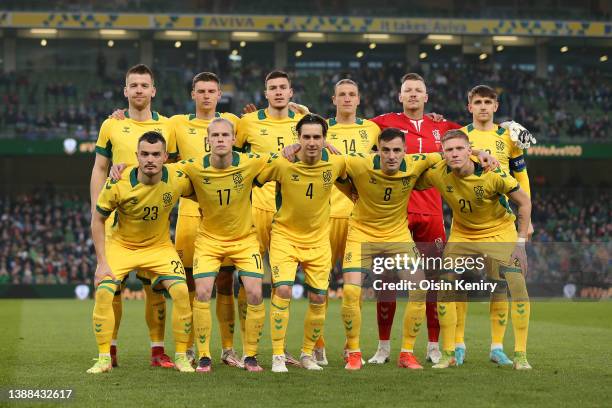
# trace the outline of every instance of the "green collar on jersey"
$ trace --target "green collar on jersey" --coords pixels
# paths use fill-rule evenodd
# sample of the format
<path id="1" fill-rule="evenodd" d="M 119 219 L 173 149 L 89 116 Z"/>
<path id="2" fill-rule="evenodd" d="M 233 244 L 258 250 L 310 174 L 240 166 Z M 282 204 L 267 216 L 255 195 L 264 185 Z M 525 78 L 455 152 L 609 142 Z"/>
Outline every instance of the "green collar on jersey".
<path id="1" fill-rule="evenodd" d="M 375 154 L 373 158 L 373 169 L 376 170 L 381 170 L 381 159 L 379 155 L 380 154 Z M 407 165 L 405 159 L 402 159 L 402 161 L 400 165 L 399 171 L 404 172 L 408 171 L 407 170 Z"/>
<path id="2" fill-rule="evenodd" d="M 130 175 L 130 181 L 131 187 L 134 187 L 139 184 L 139 182 L 137 178 L 138 172 L 138 167 L 135 167 L 131 170 Z M 169 175 L 168 170 L 165 165 L 163 166 L 162 167 L 162 174 L 161 181 L 165 183 L 168 183 L 168 179 Z"/>
<path id="3" fill-rule="evenodd" d="M 483 169 L 479 162 L 474 162 L 474 175 L 476 175 L 478 177 L 482 176 L 483 172 Z M 447 164 L 446 169 L 447 174 L 452 172 L 452 170 L 450 166 L 448 165 Z"/>
<path id="4" fill-rule="evenodd" d="M 240 161 L 240 155 L 237 151 L 232 151 L 232 164 L 230 164 L 234 167 L 236 167 L 239 165 Z M 203 168 L 207 168 L 211 166 L 210 160 L 211 154 L 208 154 L 204 156 L 203 161 Z"/>
<path id="5" fill-rule="evenodd" d="M 328 119 L 329 125 L 330 127 L 335 125 L 339 123 L 337 121 L 334 116 L 334 118 L 330 118 Z M 360 118 L 356 118 L 355 123 L 358 125 L 363 125 L 364 121 L 364 120 Z"/>
<path id="6" fill-rule="evenodd" d="M 321 161 L 329 162 L 329 155 L 326 148 L 323 148 L 322 150 L 321 157 Z M 295 163 L 300 162 L 300 161 L 297 156 L 295 154 L 293 162 Z"/>
<path id="7" fill-rule="evenodd" d="M 188 115 L 188 120 L 192 121 L 190 120 L 196 119 L 196 114 L 192 114 L 194 113 Z M 220 118 L 221 116 L 221 114 L 219 112 L 215 112 L 215 118 Z"/>
<path id="8" fill-rule="evenodd" d="M 267 116 L 264 108 L 257 111 L 257 116 L 259 120 L 263 120 L 267 118 Z M 288 117 L 291 119 L 295 118 L 295 113 L 291 110 L 289 110 L 288 113 Z"/>
<path id="9" fill-rule="evenodd" d="M 495 132 L 496 134 L 500 136 L 504 134 L 506 130 L 502 127 L 497 126 L 499 127 L 498 128 Z M 475 128 L 473 124 L 474 123 L 471 123 L 467 125 L 466 129 L 468 133 L 469 133 L 476 129 Z"/>
<path id="10" fill-rule="evenodd" d="M 158 121 L 159 119 L 159 114 L 155 111 L 151 111 L 152 119 L 153 120 Z M 129 114 L 129 110 L 126 109 L 124 112 L 125 119 L 126 118 L 130 118 Z"/>

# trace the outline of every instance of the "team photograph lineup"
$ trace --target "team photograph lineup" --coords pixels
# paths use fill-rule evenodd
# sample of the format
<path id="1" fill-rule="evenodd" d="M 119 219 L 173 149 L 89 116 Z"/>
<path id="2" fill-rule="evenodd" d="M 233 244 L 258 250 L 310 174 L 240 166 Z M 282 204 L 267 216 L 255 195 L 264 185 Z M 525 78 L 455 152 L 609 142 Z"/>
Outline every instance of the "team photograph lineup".
<path id="1" fill-rule="evenodd" d="M 532 370 L 527 358 L 530 303 L 525 277 L 529 268 L 525 247 L 532 233 L 530 186 L 523 151 L 536 142 L 529 130 L 514 121 L 497 124 L 494 118 L 499 105 L 497 92 L 485 83 L 465 90 L 465 102 L 473 120 L 468 124 L 457 124 L 437 113 L 424 113 L 429 94 L 423 76 L 411 72 L 403 75 L 397 101 L 404 110 L 365 119 L 358 117 L 361 84 L 351 79 L 339 79 L 329 93 L 337 114 L 326 119 L 291 101 L 293 92 L 290 75 L 276 69 L 262 78 L 267 108 L 246 107 L 242 116 L 216 110 L 222 94 L 219 76 L 205 71 L 193 76 L 191 94 L 196 112 L 166 118 L 151 107 L 156 93 L 154 72 L 141 63 L 126 71 L 124 94 L 129 105 L 112 113 L 99 130 L 90 184 L 91 232 L 97 263 L 94 280 L 93 332 L 98 348 L 98 359 L 86 373 L 101 374 L 121 366 L 122 289 L 130 272 L 135 271 L 145 290 L 145 319 L 150 339 L 150 366 L 208 374 L 218 362 L 247 371 L 289 372 L 288 366 L 321 371 L 327 364 L 325 327 L 338 326 L 344 331 L 344 369 L 354 371 L 370 365 L 390 363 L 409 370 L 459 368 L 469 357 L 464 333 L 470 304 L 462 273 L 445 265 L 483 258 L 480 268 L 490 286 L 490 363 L 520 370 Z M 409 273 L 391 266 L 383 275 L 389 280 L 401 275 L 413 284 L 410 290 L 381 290 L 376 300 L 377 350 L 361 350 L 363 286 L 372 274 L 372 266 L 381 255 L 416 260 L 444 258 L 444 266 L 415 268 Z M 298 273 L 303 274 L 307 300 L 299 355 L 293 356 L 287 335 L 294 282 Z M 328 314 L 328 287 L 334 268 L 343 278 L 340 314 Z M 390 341 L 398 300 L 405 304 L 399 351 Z M 271 338 L 272 361 L 263 361 L 258 356 L 260 338 Z M 165 349 L 166 310 L 171 317 L 174 358 Z M 271 275 L 270 302 L 266 311 L 262 282 L 267 269 Z M 503 350 L 508 323 L 512 325 L 514 351 Z M 175 241 L 170 238 L 170 213 L 178 205 Z M 443 200 L 452 212 L 450 235 L 446 236 Z M 212 336 L 220 335 L 222 350 L 211 350 Z M 233 342 L 237 311 L 241 345 Z M 445 283 L 440 290 L 429 290 L 426 281 Z M 419 361 L 414 352 L 419 347 L 426 349 L 425 361 Z M 416 342 L 420 331 L 426 328 L 427 344 Z"/>

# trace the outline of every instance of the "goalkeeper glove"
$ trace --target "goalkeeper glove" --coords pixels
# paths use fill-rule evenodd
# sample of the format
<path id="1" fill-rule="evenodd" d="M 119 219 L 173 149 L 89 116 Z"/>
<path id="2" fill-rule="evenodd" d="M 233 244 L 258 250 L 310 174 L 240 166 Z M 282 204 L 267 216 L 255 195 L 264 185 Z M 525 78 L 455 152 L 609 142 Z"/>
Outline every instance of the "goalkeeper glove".
<path id="1" fill-rule="evenodd" d="M 518 148 L 523 149 L 528 149 L 532 144 L 536 144 L 538 142 L 529 130 L 528 130 L 520 124 L 514 121 L 508 121 L 500 124 L 501 127 L 507 129 L 509 132 L 511 140 L 515 143 Z"/>

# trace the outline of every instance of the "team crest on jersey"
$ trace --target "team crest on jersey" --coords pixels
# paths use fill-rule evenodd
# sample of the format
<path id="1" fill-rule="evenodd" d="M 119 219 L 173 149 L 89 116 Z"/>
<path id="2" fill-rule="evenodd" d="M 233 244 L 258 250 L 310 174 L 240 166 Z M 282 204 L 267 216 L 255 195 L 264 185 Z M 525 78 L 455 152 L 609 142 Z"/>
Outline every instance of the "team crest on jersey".
<path id="1" fill-rule="evenodd" d="M 291 126 L 291 131 L 295 139 L 297 136 L 297 130 L 295 125 Z"/>
<path id="2" fill-rule="evenodd" d="M 434 129 L 432 132 L 432 136 L 434 137 L 436 141 L 440 141 L 441 135 L 440 136 L 440 131 L 438 129 Z"/>
<path id="3" fill-rule="evenodd" d="M 496 148 L 498 152 L 503 152 L 503 151 L 505 148 L 505 143 L 503 141 L 499 140 L 497 140 L 496 143 Z"/>
<path id="4" fill-rule="evenodd" d="M 412 180 L 414 176 L 405 176 L 407 177 L 402 177 L 402 192 L 403 192 L 407 191 L 410 187 Z"/>
<path id="5" fill-rule="evenodd" d="M 244 180 L 243 176 L 241 172 L 239 172 L 232 175 L 232 179 L 234 183 L 234 189 L 238 192 L 242 191 L 244 188 L 243 182 Z"/>
<path id="6" fill-rule="evenodd" d="M 332 184 L 332 172 L 331 170 L 327 170 L 322 173 L 322 175 L 324 183 L 323 187 L 326 191 L 330 189 Z"/>
<path id="7" fill-rule="evenodd" d="M 172 193 L 168 192 L 167 192 L 163 194 L 162 198 L 165 206 L 167 206 L 172 204 Z"/>
<path id="8" fill-rule="evenodd" d="M 299 181 L 299 175 L 297 174 L 292 174 L 291 177 L 291 181 L 295 181 L 295 182 Z"/>
<path id="9" fill-rule="evenodd" d="M 192 135 L 196 135 L 196 131 L 195 128 L 188 128 L 188 134 Z"/>
<path id="10" fill-rule="evenodd" d="M 345 261 L 347 262 L 351 262 L 352 258 L 352 252 L 347 252 L 345 256 Z"/>
<path id="11" fill-rule="evenodd" d="M 479 201 L 483 200 L 484 198 L 485 191 L 483 186 L 481 185 L 479 185 L 474 187 L 475 195 L 476 195 L 476 199 Z"/>
<path id="12" fill-rule="evenodd" d="M 359 134 L 362 140 L 367 140 L 368 138 L 368 136 L 367 131 L 362 129 L 363 130 L 359 130 Z"/>
<path id="13" fill-rule="evenodd" d="M 452 193 L 453 191 L 453 186 L 448 185 L 446 186 L 446 190 L 448 193 Z"/>

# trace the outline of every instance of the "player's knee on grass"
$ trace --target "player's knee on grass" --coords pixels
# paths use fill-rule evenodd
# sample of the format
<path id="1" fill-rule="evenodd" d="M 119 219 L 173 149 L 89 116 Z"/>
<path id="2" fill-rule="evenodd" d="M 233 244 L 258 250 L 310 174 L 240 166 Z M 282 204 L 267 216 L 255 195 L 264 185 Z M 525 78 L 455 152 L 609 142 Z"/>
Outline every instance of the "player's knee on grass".
<path id="1" fill-rule="evenodd" d="M 234 266 L 222 266 L 219 271 L 215 284 L 217 292 L 225 295 L 229 295 L 233 294 L 233 286 Z"/>
<path id="2" fill-rule="evenodd" d="M 321 294 L 310 292 L 308 296 L 309 296 L 309 299 L 310 303 L 317 304 L 324 304 L 326 301 L 327 295 L 325 294 Z"/>
<path id="3" fill-rule="evenodd" d="M 291 299 L 292 291 L 291 287 L 287 285 L 281 285 L 277 287 L 276 287 L 274 291 L 274 294 L 279 297 L 285 299 Z"/>
<path id="4" fill-rule="evenodd" d="M 201 302 L 207 302 L 211 300 L 213 286 L 215 281 L 215 277 L 207 277 L 205 278 L 200 278 L 195 281 L 196 287 L 196 299 Z"/>

